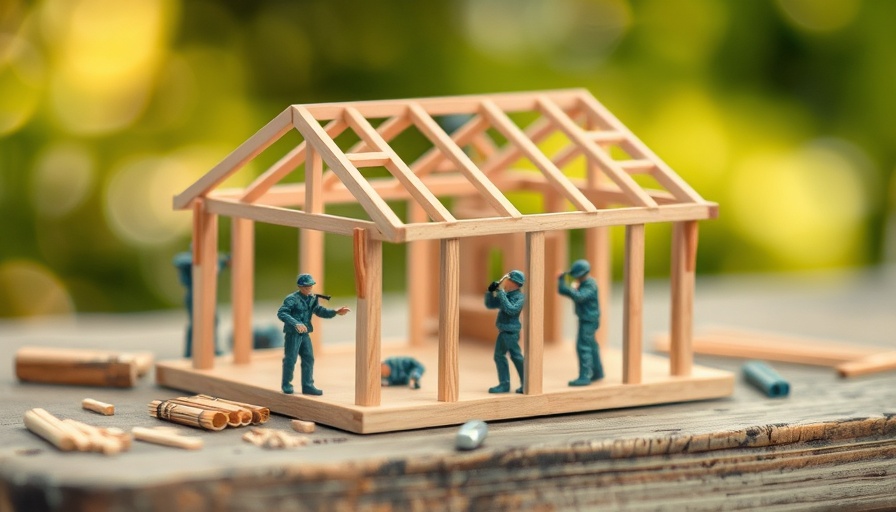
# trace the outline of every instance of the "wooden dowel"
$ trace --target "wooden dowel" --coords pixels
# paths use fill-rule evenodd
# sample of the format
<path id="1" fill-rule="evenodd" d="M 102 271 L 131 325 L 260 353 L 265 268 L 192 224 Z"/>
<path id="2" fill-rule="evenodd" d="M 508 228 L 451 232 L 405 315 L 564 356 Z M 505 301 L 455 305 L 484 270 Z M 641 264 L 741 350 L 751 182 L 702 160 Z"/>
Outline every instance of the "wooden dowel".
<path id="1" fill-rule="evenodd" d="M 243 410 L 236 406 L 221 403 L 217 404 L 204 399 L 196 399 L 184 397 L 179 397 L 168 401 L 209 411 L 219 411 L 223 413 L 227 416 L 227 425 L 233 427 L 238 427 L 242 425 L 245 418 L 249 417 L 245 424 L 248 424 L 251 419 L 251 412 L 245 410 L 245 415 L 242 414 Z"/>
<path id="2" fill-rule="evenodd" d="M 208 410 L 184 404 L 169 400 L 164 401 L 158 400 L 154 400 L 148 404 L 149 413 L 154 417 L 185 425 L 216 431 L 222 430 L 227 426 L 228 418 L 224 412 Z"/>
<path id="3" fill-rule="evenodd" d="M 94 399 L 90 398 L 86 398 L 82 400 L 82 409 L 89 410 L 107 416 L 114 415 L 114 405 L 98 401 Z"/>
<path id="4" fill-rule="evenodd" d="M 769 333 L 754 332 L 729 329 L 714 329 L 703 333 L 693 338 L 693 351 L 701 354 L 785 362 L 823 366 L 832 366 L 880 353 L 880 348 L 813 339 L 785 336 Z M 669 336 L 660 336 L 655 339 L 654 347 L 661 351 L 669 351 Z"/>
<path id="5" fill-rule="evenodd" d="M 27 411 L 24 416 L 24 423 L 27 429 L 55 446 L 62 451 L 71 451 L 76 449 L 75 439 L 70 432 L 62 429 L 52 421 L 49 421 L 37 413 L 35 409 Z"/>
<path id="6" fill-rule="evenodd" d="M 113 352 L 90 350 L 41 347 L 22 347 L 16 353 L 15 359 L 16 375 L 20 381 L 63 384 L 115 387 L 133 387 L 137 379 L 137 364 L 134 358 Z"/>
<path id="7" fill-rule="evenodd" d="M 75 449 L 82 451 L 90 450 L 90 439 L 79 430 L 78 429 L 67 424 L 44 409 L 40 408 L 31 409 L 41 418 L 61 431 L 66 432 L 70 435 L 75 445 Z"/>
<path id="8" fill-rule="evenodd" d="M 266 407 L 220 398 L 202 394 L 196 395 L 194 396 L 196 397 L 239 406 L 248 410 L 252 413 L 252 423 L 257 424 L 264 423 L 268 421 L 270 417 L 270 409 Z"/>
<path id="9" fill-rule="evenodd" d="M 314 422 L 300 420 L 298 419 L 293 419 L 290 423 L 293 430 L 303 433 L 311 433 L 315 431 L 316 426 Z"/>
<path id="10" fill-rule="evenodd" d="M 132 432 L 134 438 L 143 441 L 173 447 L 192 450 L 196 450 L 202 448 L 204 439 L 197 437 L 182 436 L 162 430 L 140 427 L 133 427 Z"/>
<path id="11" fill-rule="evenodd" d="M 843 363 L 836 366 L 836 370 L 841 377 L 852 377 L 892 370 L 896 369 L 896 350 L 889 352 L 882 352 L 877 354 L 873 354 L 856 360 Z"/>
<path id="12" fill-rule="evenodd" d="M 65 419 L 63 422 L 77 429 L 82 433 L 87 436 L 90 441 L 90 451 L 100 452 L 106 455 L 116 454 L 126 449 L 122 437 L 107 434 L 103 429 L 77 421 L 73 419 Z"/>

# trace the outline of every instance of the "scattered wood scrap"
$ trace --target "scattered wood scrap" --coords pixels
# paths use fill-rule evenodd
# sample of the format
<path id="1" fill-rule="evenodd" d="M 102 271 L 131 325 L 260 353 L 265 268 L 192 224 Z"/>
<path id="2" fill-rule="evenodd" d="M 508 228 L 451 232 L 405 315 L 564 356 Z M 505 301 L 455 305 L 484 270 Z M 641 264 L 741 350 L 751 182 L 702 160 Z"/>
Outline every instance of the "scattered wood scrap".
<path id="1" fill-rule="evenodd" d="M 242 438 L 246 441 L 258 446 L 270 449 L 280 449 L 297 447 L 307 445 L 310 441 L 307 436 L 299 436 L 283 431 L 269 428 L 253 427 L 250 431 L 245 433 Z"/>
<path id="2" fill-rule="evenodd" d="M 156 428 L 134 427 L 132 433 L 135 439 L 150 443 L 190 450 L 197 450 L 203 447 L 203 442 L 202 438 L 193 436 L 183 436 L 173 431 L 169 427 Z"/>
<path id="3" fill-rule="evenodd" d="M 166 400 L 153 400 L 148 405 L 148 412 L 154 417 L 180 424 L 213 431 L 218 431 L 228 427 L 237 427 L 266 422 L 270 416 L 270 410 L 265 407 L 220 399 L 206 395 L 198 395 L 190 397 L 182 397 Z"/>
<path id="4" fill-rule="evenodd" d="M 128 388 L 135 385 L 139 376 L 148 372 L 152 365 L 153 359 L 152 354 L 147 352 L 131 353 L 97 350 L 50 347 L 22 347 L 15 354 L 15 366 L 17 378 L 22 381 L 44 383 Z"/>
<path id="5" fill-rule="evenodd" d="M 115 410 L 114 405 L 103 402 L 90 398 L 86 398 L 82 400 L 82 409 L 89 410 L 107 416 L 114 415 Z"/>

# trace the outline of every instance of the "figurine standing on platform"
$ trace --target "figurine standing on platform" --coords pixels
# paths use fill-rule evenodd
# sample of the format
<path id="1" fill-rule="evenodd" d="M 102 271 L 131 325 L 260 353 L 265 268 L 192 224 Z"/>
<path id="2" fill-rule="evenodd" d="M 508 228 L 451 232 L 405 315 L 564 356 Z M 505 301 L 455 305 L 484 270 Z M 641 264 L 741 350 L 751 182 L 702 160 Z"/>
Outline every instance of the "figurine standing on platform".
<path id="1" fill-rule="evenodd" d="M 386 386 L 401 385 L 407 385 L 412 389 L 420 389 L 420 380 L 426 368 L 418 361 L 412 357 L 400 356 L 386 358 L 381 364 L 381 369 L 382 385 Z"/>
<path id="2" fill-rule="evenodd" d="M 281 387 L 284 393 L 291 395 L 294 391 L 292 383 L 295 366 L 298 357 L 301 357 L 301 374 L 302 394 L 322 396 L 322 391 L 314 386 L 313 375 L 314 358 L 312 344 L 309 334 L 314 331 L 311 323 L 312 315 L 316 315 L 322 318 L 332 318 L 337 315 L 345 315 L 350 311 L 346 306 L 335 310 L 324 307 L 319 304 L 319 299 L 324 297 L 312 293 L 312 288 L 315 282 L 310 274 L 299 274 L 297 281 L 298 291 L 287 296 L 278 311 L 278 317 L 284 324 L 285 340 Z"/>
<path id="3" fill-rule="evenodd" d="M 193 255 L 191 246 L 190 250 L 178 253 L 173 257 L 173 264 L 177 270 L 180 283 L 185 287 L 185 296 L 184 300 L 188 318 L 185 337 L 185 344 L 184 357 L 188 358 L 192 356 L 192 343 L 193 317 L 192 310 L 193 302 L 192 269 Z M 219 355 L 223 354 L 223 350 L 219 347 L 217 334 L 218 316 L 215 310 L 214 326 L 215 324 L 214 334 L 215 354 Z M 222 253 L 219 257 L 218 273 L 230 264 L 230 256 Z"/>
<path id="4" fill-rule="evenodd" d="M 569 386 L 585 386 L 604 377 L 598 346 L 595 336 L 600 324 L 600 309 L 598 295 L 598 289 L 596 281 L 588 275 L 590 271 L 590 264 L 585 260 L 581 259 L 574 262 L 569 271 L 561 274 L 558 278 L 558 294 L 568 296 L 573 300 L 578 321 L 578 328 L 576 342 L 576 348 L 579 366 L 579 373 L 578 378 L 568 382 Z M 571 278 L 572 284 L 567 282 L 567 276 Z"/>
<path id="5" fill-rule="evenodd" d="M 525 281 L 524 274 L 518 270 L 512 270 L 499 280 L 491 283 L 485 295 L 485 306 L 489 309 L 498 309 L 496 325 L 499 331 L 496 342 L 494 356 L 497 369 L 499 384 L 489 389 L 489 393 L 505 393 L 510 391 L 510 374 L 507 359 L 508 354 L 517 370 L 520 379 L 521 385 L 515 392 L 522 393 L 522 385 L 524 381 L 524 372 L 523 368 L 524 358 L 519 345 L 521 325 L 519 317 L 524 305 L 525 299 L 524 295 L 520 289 Z"/>

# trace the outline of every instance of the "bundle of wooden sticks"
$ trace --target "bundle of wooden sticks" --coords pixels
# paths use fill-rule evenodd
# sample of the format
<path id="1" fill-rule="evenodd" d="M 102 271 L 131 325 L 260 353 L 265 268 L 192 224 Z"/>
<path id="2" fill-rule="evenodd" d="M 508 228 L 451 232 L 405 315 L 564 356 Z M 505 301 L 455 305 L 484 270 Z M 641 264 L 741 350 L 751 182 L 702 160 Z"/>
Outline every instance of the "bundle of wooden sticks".
<path id="1" fill-rule="evenodd" d="M 227 427 L 238 427 L 252 424 L 257 425 L 267 422 L 270 416 L 270 410 L 266 407 L 228 400 L 201 394 L 189 397 L 180 397 L 168 400 L 153 400 L 148 405 L 148 410 L 151 416 L 161 419 L 184 425 L 215 431 L 222 430 Z"/>
<path id="2" fill-rule="evenodd" d="M 24 422 L 28 430 L 38 435 L 63 451 L 72 451 L 99 452 L 109 455 L 128 450 L 131 445 L 132 435 L 118 428 L 103 428 L 90 425 L 71 419 L 60 419 L 41 408 L 35 408 L 26 412 L 24 416 Z"/>

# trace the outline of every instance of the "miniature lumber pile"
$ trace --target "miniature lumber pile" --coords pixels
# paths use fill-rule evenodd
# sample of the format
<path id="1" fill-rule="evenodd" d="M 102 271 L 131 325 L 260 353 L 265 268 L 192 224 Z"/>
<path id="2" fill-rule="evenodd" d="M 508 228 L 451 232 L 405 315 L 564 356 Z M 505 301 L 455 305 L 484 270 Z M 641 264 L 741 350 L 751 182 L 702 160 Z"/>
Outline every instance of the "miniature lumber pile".
<path id="1" fill-rule="evenodd" d="M 71 419 L 60 419 L 41 408 L 35 408 L 26 412 L 24 416 L 24 422 L 27 429 L 44 439 L 63 451 L 99 452 L 109 455 L 128 450 L 131 445 L 132 436 L 120 429 L 114 428 L 100 428 Z"/>
<path id="2" fill-rule="evenodd" d="M 694 352 L 699 354 L 767 360 L 830 367 L 835 368 L 841 377 L 852 377 L 896 369 L 896 351 L 884 351 L 880 347 L 864 346 L 848 343 L 722 328 L 714 328 L 694 337 L 692 343 Z M 658 351 L 669 352 L 669 337 L 664 335 L 656 337 L 654 346 Z"/>
<path id="3" fill-rule="evenodd" d="M 265 407 L 226 400 L 206 395 L 196 395 L 191 397 L 182 397 L 166 400 L 153 400 L 148 405 L 148 410 L 151 416 L 171 422 L 212 431 L 218 431 L 228 427 L 237 427 L 264 423 L 269 419 L 270 413 L 269 409 Z"/>
<path id="4" fill-rule="evenodd" d="M 258 446 L 270 449 L 276 449 L 289 448 L 308 445 L 310 441 L 307 436 L 298 436 L 287 432 L 274 429 L 254 427 L 242 436 L 243 440 Z"/>
<path id="5" fill-rule="evenodd" d="M 29 382 L 127 388 L 134 386 L 138 378 L 148 372 L 153 362 L 153 356 L 150 352 L 130 353 L 83 349 L 40 347 L 22 347 L 16 352 L 15 365 L 17 378 L 22 381 Z"/>

